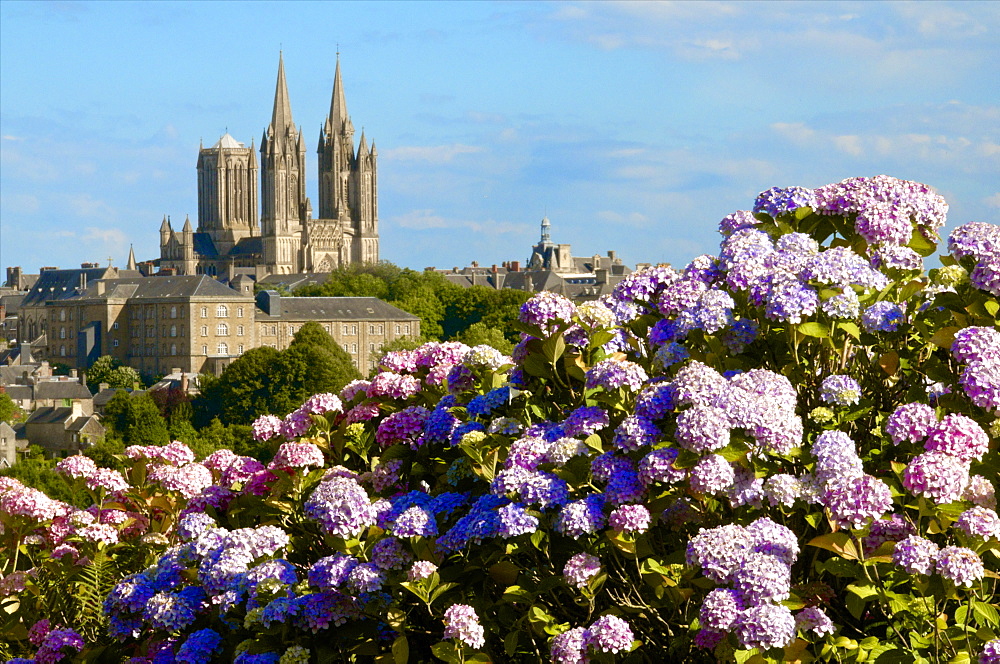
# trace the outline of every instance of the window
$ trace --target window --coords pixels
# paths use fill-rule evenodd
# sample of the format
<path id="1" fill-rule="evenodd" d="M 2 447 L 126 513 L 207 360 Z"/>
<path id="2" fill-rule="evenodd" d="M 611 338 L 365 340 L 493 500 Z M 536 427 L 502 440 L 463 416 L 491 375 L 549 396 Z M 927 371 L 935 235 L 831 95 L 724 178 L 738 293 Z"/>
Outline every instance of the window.
<path id="1" fill-rule="evenodd" d="M 63 346 L 60 346 L 60 354 L 61 356 L 65 356 L 66 354 L 66 349 L 65 345 L 61 345 Z"/>
<path id="2" fill-rule="evenodd" d="M 375 332 L 375 326 L 373 325 L 369 325 L 369 334 L 374 334 Z"/>
<path id="3" fill-rule="evenodd" d="M 288 332 L 290 335 L 294 335 L 295 331 L 295 327 L 291 325 L 289 325 L 288 328 Z"/>
<path id="4" fill-rule="evenodd" d="M 244 336 L 244 326 L 240 325 L 237 328 L 237 335 L 240 336 Z"/>
<path id="5" fill-rule="evenodd" d="M 226 305 L 220 304 L 217 308 L 216 317 L 228 317 L 228 309 Z"/>
<path id="6" fill-rule="evenodd" d="M 228 355 L 228 345 L 224 342 L 218 343 L 217 351 L 219 355 Z"/>
<path id="7" fill-rule="evenodd" d="M 201 317 L 204 318 L 208 316 L 208 308 L 206 307 L 201 307 Z"/>
<path id="8" fill-rule="evenodd" d="M 229 334 L 228 327 L 227 323 L 219 323 L 217 326 L 217 335 L 221 336 L 225 336 Z"/>
<path id="9" fill-rule="evenodd" d="M 351 352 L 352 354 L 356 354 L 358 351 L 358 345 L 359 344 L 356 343 L 352 344 Z"/>
<path id="10" fill-rule="evenodd" d="M 343 347 L 344 351 L 347 352 L 349 351 L 349 344 L 345 343 L 344 342 Z"/>
<path id="11" fill-rule="evenodd" d="M 113 347 L 118 347 L 119 345 L 119 341 L 118 339 L 114 339 L 112 343 Z"/>
<path id="12" fill-rule="evenodd" d="M 332 333 L 331 332 L 331 327 L 329 324 L 325 324 L 324 327 L 325 332 L 328 334 Z"/>
<path id="13" fill-rule="evenodd" d="M 116 330 L 119 329 L 119 324 L 117 321 L 113 323 L 112 328 Z"/>
<path id="14" fill-rule="evenodd" d="M 237 317 L 242 318 L 244 315 L 244 308 L 240 306 L 237 310 Z"/>
<path id="15" fill-rule="evenodd" d="M 203 345 L 202 348 L 202 353 L 203 355 L 207 355 L 208 353 L 208 347 L 207 345 Z"/>
<path id="16" fill-rule="evenodd" d="M 342 333 L 343 335 L 347 335 L 348 334 L 349 326 L 345 324 L 342 327 Z"/>
<path id="17" fill-rule="evenodd" d="M 201 328 L 201 336 L 207 336 L 208 334 L 208 327 L 203 325 Z"/>
<path id="18" fill-rule="evenodd" d="M 244 353 L 244 347 L 243 345 L 239 345 L 238 348 L 238 354 L 241 355 Z"/>
<path id="19" fill-rule="evenodd" d="M 65 309 L 60 309 L 59 312 L 59 320 L 61 321 L 65 321 L 66 319 L 66 313 Z"/>
<path id="20" fill-rule="evenodd" d="M 410 332 L 410 324 L 408 323 L 404 325 L 404 332 L 405 334 L 409 334 Z"/>
<path id="21" fill-rule="evenodd" d="M 176 325 L 171 325 L 170 330 L 170 336 L 172 337 L 176 337 L 177 335 L 177 329 Z"/>
<path id="22" fill-rule="evenodd" d="M 177 317 L 177 307 L 175 306 L 171 306 L 170 309 L 170 318 L 172 319 L 176 319 Z"/>
<path id="23" fill-rule="evenodd" d="M 375 345 L 374 343 L 370 343 L 369 346 L 369 350 L 370 352 L 374 352 L 375 350 Z"/>
<path id="24" fill-rule="evenodd" d="M 66 331 L 65 327 L 61 327 L 60 329 L 59 336 L 60 339 L 65 339 L 66 337 Z"/>
<path id="25" fill-rule="evenodd" d="M 171 344 L 170 353 L 174 357 L 177 353 L 177 348 L 176 344 Z"/>

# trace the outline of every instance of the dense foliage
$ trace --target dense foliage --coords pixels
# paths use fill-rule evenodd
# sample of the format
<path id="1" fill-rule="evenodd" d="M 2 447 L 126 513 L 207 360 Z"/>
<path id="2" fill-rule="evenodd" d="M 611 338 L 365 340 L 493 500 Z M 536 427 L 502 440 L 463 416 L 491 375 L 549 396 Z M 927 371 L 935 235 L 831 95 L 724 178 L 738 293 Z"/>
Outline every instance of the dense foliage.
<path id="1" fill-rule="evenodd" d="M 325 283 L 301 287 L 294 292 L 299 296 L 341 296 L 376 297 L 419 317 L 423 339 L 443 341 L 456 338 L 467 332 L 471 326 L 480 323 L 492 330 L 497 330 L 510 342 L 516 341 L 518 333 L 514 326 L 519 308 L 531 294 L 526 292 L 510 289 L 496 289 L 480 285 L 464 288 L 451 283 L 442 275 L 433 271 L 418 272 L 383 261 L 377 264 L 351 264 L 334 271 Z"/>
<path id="2" fill-rule="evenodd" d="M 102 383 L 107 384 L 110 388 L 129 389 L 137 389 L 143 387 L 143 382 L 138 372 L 132 368 L 121 364 L 120 360 L 110 355 L 104 355 L 95 360 L 87 372 L 86 377 L 88 386 L 95 394 Z"/>
<path id="3" fill-rule="evenodd" d="M 202 376 L 200 397 L 195 402 L 196 419 L 202 424 L 217 416 L 228 424 L 250 425 L 258 415 L 272 413 L 285 414 L 293 410 L 312 394 L 323 392 L 335 392 L 351 381 L 361 377 L 351 358 L 317 322 L 308 322 L 297 331 L 291 344 L 283 351 L 264 346 L 247 351 L 226 368 L 217 380 L 209 376 Z"/>
<path id="4" fill-rule="evenodd" d="M 60 461 L 59 472 L 91 495 L 95 505 L 81 511 L 0 478 L 5 632 L 13 655 L 34 654 L 39 663 L 72 656 L 141 662 L 343 662 L 662 661 L 999 662 L 1000 620 L 996 599 L 1000 520 L 996 512 L 1000 402 L 1000 226 L 967 223 L 951 234 L 943 266 L 924 273 L 923 258 L 932 255 L 947 205 L 924 185 L 882 177 L 853 179 L 818 189 L 773 189 L 759 195 L 754 212 L 740 211 L 721 220 L 721 255 L 697 257 L 681 271 L 659 266 L 629 275 L 608 298 L 578 306 L 556 294 L 538 293 L 520 309 L 521 339 L 509 358 L 489 347 L 435 342 L 385 355 L 371 381 L 353 381 L 337 394 L 316 394 L 286 417 L 262 416 L 253 424 L 255 437 L 277 451 L 268 465 L 222 450 L 200 461 L 180 444 L 126 448 L 127 475 L 104 473 L 79 456 Z"/>

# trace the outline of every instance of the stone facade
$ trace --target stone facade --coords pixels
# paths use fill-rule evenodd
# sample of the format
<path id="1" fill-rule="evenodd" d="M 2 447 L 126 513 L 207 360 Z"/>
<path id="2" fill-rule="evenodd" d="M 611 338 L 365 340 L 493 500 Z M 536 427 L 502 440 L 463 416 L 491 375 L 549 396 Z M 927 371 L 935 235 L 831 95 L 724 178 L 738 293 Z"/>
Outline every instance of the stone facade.
<path id="1" fill-rule="evenodd" d="M 160 270 L 179 275 L 224 275 L 236 268 L 253 268 L 257 280 L 267 275 L 306 272 L 327 272 L 350 263 L 379 261 L 377 193 L 377 152 L 373 142 L 370 148 L 363 132 L 355 151 L 353 125 L 348 114 L 338 58 L 329 115 L 321 128 L 318 147 L 319 217 L 314 220 L 312 205 L 306 194 L 306 151 L 303 133 L 294 123 L 282 59 L 280 55 L 272 118 L 261 139 L 259 163 L 252 142 L 249 148 L 226 133 L 211 148 L 200 148 L 198 160 L 198 228 L 194 230 L 188 218 L 180 231 L 175 231 L 169 218 L 164 216 L 160 229 Z"/>

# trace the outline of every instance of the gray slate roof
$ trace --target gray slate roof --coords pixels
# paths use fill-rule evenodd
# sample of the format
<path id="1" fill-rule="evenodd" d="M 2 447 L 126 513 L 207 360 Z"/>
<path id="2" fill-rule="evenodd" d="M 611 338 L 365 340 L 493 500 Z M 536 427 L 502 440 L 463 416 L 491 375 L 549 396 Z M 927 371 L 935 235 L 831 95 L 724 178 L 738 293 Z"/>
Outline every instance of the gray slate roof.
<path id="1" fill-rule="evenodd" d="M 36 400 L 49 399 L 69 399 L 84 400 L 92 398 L 90 390 L 84 385 L 76 381 L 40 381 L 35 384 L 34 389 L 34 396 Z"/>
<path id="2" fill-rule="evenodd" d="M 5 385 L 4 390 L 12 400 L 20 401 L 32 399 L 32 387 L 27 385 Z"/>
<path id="3" fill-rule="evenodd" d="M 98 296 L 96 284 L 89 286 L 82 297 L 86 298 L 123 297 L 143 299 L 157 299 L 183 297 L 223 297 L 228 299 L 241 295 L 208 275 L 188 275 L 186 276 L 159 276 L 104 280 L 106 291 L 104 296 Z"/>
<path id="4" fill-rule="evenodd" d="M 64 407 L 45 407 L 34 410 L 25 422 L 25 424 L 48 424 L 64 422 L 72 415 L 72 408 Z"/>
<path id="5" fill-rule="evenodd" d="M 269 316 L 261 311 L 256 312 L 258 320 L 372 320 L 417 321 L 418 317 L 376 298 L 368 297 L 291 297 L 281 296 L 280 300 L 281 314 Z"/>
<path id="6" fill-rule="evenodd" d="M 85 275 L 88 286 L 95 280 L 114 275 L 114 268 L 102 267 L 100 268 L 84 268 L 60 270 L 49 270 L 42 272 L 34 285 L 26 295 L 21 304 L 22 307 L 43 305 L 46 301 L 66 299 L 78 295 L 81 275 Z"/>

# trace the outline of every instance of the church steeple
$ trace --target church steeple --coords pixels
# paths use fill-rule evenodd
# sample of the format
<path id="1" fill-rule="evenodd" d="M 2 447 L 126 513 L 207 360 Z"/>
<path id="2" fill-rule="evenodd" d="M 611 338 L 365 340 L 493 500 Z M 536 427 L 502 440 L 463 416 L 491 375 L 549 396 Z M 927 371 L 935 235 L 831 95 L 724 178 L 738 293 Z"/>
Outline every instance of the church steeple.
<path id="1" fill-rule="evenodd" d="M 130 249 L 127 261 L 126 270 L 137 270 L 137 263 L 135 258 L 133 246 L 130 243 Z"/>
<path id="2" fill-rule="evenodd" d="M 274 135 L 284 134 L 287 127 L 291 126 L 294 131 L 294 126 L 290 102 L 283 64 L 283 55 L 279 51 L 279 63 L 277 81 L 271 124 Z"/>
<path id="3" fill-rule="evenodd" d="M 342 80 L 338 53 L 337 58 L 333 91 L 331 100 L 330 113 L 328 119 L 328 133 L 340 134 L 344 134 L 353 137 L 353 127 L 348 113 Z"/>

